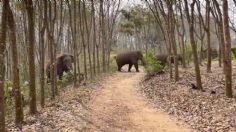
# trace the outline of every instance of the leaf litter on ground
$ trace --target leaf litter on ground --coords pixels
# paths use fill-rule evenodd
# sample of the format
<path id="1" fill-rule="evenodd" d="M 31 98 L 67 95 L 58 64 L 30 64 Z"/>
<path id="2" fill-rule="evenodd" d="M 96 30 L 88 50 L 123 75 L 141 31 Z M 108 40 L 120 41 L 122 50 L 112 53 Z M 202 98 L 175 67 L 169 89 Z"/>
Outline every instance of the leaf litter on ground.
<path id="1" fill-rule="evenodd" d="M 169 75 L 168 73 L 157 75 L 147 80 L 144 79 L 141 83 L 141 92 L 145 94 L 150 100 L 150 101 L 154 103 L 157 108 L 169 113 L 170 115 L 174 115 L 179 119 L 184 121 L 197 131 L 204 132 L 236 132 L 236 98 L 228 98 L 225 96 L 224 79 L 223 72 L 222 68 L 218 67 L 218 63 L 212 63 L 212 73 L 206 73 L 206 66 L 201 66 L 201 74 L 203 87 L 203 91 L 192 89 L 191 84 L 195 84 L 195 74 L 193 68 L 185 69 L 180 69 L 180 80 L 175 83 L 174 80 L 169 79 Z M 236 62 L 233 62 L 233 83 L 236 79 Z M 233 87 L 233 91 L 235 91 L 235 84 Z"/>
<path id="2" fill-rule="evenodd" d="M 57 96 L 55 100 L 47 100 L 45 107 L 40 109 L 37 115 L 33 116 L 26 114 L 24 121 L 24 124 L 20 127 L 15 126 L 14 122 L 8 122 L 7 125 L 7 130 L 16 132 L 20 131 L 27 132 L 42 132 L 40 131 L 47 132 L 54 132 L 63 131 L 67 132 L 76 131 L 82 131 L 87 128 L 86 127 L 88 123 L 90 123 L 88 118 L 89 109 L 87 105 L 88 103 L 91 99 L 96 90 L 100 87 L 100 85 L 97 80 L 94 82 L 86 83 L 86 86 L 81 86 L 77 88 L 75 88 L 71 85 L 65 88 L 61 91 L 59 96 Z"/>

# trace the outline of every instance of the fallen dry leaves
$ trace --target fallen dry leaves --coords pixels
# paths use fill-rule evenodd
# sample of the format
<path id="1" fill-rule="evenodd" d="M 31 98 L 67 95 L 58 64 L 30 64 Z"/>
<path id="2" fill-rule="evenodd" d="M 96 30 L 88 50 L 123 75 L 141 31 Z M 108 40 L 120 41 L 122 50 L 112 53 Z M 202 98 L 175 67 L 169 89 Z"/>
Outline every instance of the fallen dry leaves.
<path id="1" fill-rule="evenodd" d="M 190 125 L 194 129 L 198 131 L 205 132 L 236 132 L 236 99 L 232 97 L 232 99 L 225 97 L 224 81 L 224 77 L 222 72 L 222 68 L 218 67 L 217 63 L 213 63 L 212 69 L 212 73 L 206 73 L 206 68 L 201 67 L 202 82 L 203 84 L 204 92 L 199 90 L 195 90 L 191 88 L 191 83 L 195 83 L 194 68 L 184 69 L 180 69 L 180 81 L 176 83 L 172 80 L 169 79 L 168 73 L 157 75 L 144 81 L 140 84 L 142 85 L 141 90 L 152 102 L 154 102 L 156 107 L 170 114 L 175 116 L 179 119 L 184 121 Z M 233 81 L 236 80 L 236 63 L 233 61 Z M 235 92 L 235 85 L 233 89 Z"/>
<path id="2" fill-rule="evenodd" d="M 8 131 L 12 131 L 17 132 L 17 131 L 30 132 L 56 132 L 60 131 L 67 132 L 78 131 L 82 131 L 86 128 L 86 124 L 90 123 L 87 117 L 89 109 L 87 106 L 88 101 L 91 99 L 94 92 L 100 85 L 101 84 L 95 83 L 90 83 L 86 85 L 88 86 L 82 86 L 78 88 L 73 88 L 73 86 L 68 86 L 64 91 L 66 92 L 61 92 L 61 95 L 56 98 L 56 99 L 52 101 L 48 100 L 46 105 L 44 109 L 39 110 L 39 113 L 35 116 L 26 115 L 25 118 L 25 124 L 20 128 L 15 126 L 13 122 L 9 123 L 7 127 Z"/>

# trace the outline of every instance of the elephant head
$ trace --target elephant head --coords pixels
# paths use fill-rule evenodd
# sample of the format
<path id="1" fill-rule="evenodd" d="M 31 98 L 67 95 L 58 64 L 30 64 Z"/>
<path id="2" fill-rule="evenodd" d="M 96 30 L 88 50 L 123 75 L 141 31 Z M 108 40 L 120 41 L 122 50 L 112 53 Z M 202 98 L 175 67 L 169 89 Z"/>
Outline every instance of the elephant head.
<path id="1" fill-rule="evenodd" d="M 66 54 L 64 54 L 60 56 L 57 60 L 58 64 L 58 68 L 61 68 L 62 70 L 63 73 L 64 71 L 67 72 L 72 69 L 72 64 L 74 61 L 74 56 L 72 55 Z"/>
<path id="2" fill-rule="evenodd" d="M 72 69 L 72 64 L 74 61 L 74 56 L 66 54 L 64 54 L 60 56 L 57 61 L 58 61 L 59 68 L 60 66 L 63 70 L 67 72 L 68 71 L 71 69 Z"/>
<path id="3" fill-rule="evenodd" d="M 146 65 L 146 63 L 145 63 L 143 55 L 141 51 L 136 51 L 137 56 L 140 61 L 141 59 L 142 65 Z"/>
<path id="4" fill-rule="evenodd" d="M 48 79 L 47 82 L 49 83 L 51 75 L 50 77 L 50 71 L 52 67 L 52 66 L 56 66 L 57 76 L 58 74 L 60 80 L 63 75 L 63 72 L 69 72 L 72 68 L 72 64 L 74 61 L 74 56 L 67 54 L 61 54 L 63 55 L 59 55 L 56 59 L 56 61 L 52 64 L 48 63 L 46 68 L 47 78 Z"/>

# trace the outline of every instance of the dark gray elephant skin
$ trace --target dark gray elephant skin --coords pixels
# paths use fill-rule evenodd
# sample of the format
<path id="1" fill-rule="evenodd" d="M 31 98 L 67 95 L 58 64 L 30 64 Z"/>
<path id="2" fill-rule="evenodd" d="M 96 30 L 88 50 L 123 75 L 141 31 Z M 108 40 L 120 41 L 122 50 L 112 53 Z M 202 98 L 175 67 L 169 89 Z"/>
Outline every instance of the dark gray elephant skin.
<path id="1" fill-rule="evenodd" d="M 131 52 L 127 52 L 121 53 L 119 54 L 115 57 L 118 69 L 118 71 L 121 71 L 121 69 L 124 65 L 128 64 L 129 65 L 128 72 L 131 72 L 131 69 L 134 64 L 136 71 L 137 72 L 139 72 L 138 65 L 138 61 L 141 60 L 144 65 L 145 63 L 143 59 L 143 56 L 141 51 L 129 51 Z"/>
<path id="2" fill-rule="evenodd" d="M 59 55 L 56 59 L 56 61 L 52 64 L 49 63 L 48 65 L 47 63 L 46 72 L 48 80 L 47 82 L 49 82 L 51 77 L 50 73 L 50 69 L 51 69 L 53 65 L 56 65 L 57 73 L 57 77 L 58 75 L 60 80 L 63 75 L 63 72 L 67 72 L 71 70 L 72 68 L 72 64 L 74 61 L 74 57 L 72 55 L 66 54 L 61 54 L 63 55 Z"/>
<path id="3" fill-rule="evenodd" d="M 156 55 L 155 57 L 160 63 L 160 64 L 164 66 L 165 65 L 168 63 L 168 55 L 166 54 L 158 54 L 160 55 Z M 182 63 L 183 61 L 182 56 L 178 54 L 177 57 L 178 62 Z M 171 58 L 171 62 L 173 65 L 174 61 L 174 57 L 173 56 L 169 58 Z"/>

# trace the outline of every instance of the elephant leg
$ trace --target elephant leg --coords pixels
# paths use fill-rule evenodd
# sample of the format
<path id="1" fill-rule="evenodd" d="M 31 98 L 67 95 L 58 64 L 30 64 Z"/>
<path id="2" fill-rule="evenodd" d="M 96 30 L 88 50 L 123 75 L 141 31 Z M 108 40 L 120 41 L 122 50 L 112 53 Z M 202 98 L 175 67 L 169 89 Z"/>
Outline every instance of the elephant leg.
<path id="1" fill-rule="evenodd" d="M 134 62 L 134 65 L 137 73 L 138 71 L 139 73 L 138 65 L 137 61 L 135 64 Z"/>
<path id="2" fill-rule="evenodd" d="M 133 64 L 129 64 L 128 72 L 131 72 L 131 69 Z"/>
<path id="3" fill-rule="evenodd" d="M 61 80 L 63 76 L 63 71 L 58 73 L 57 73 L 59 77 L 59 80 Z"/>
<path id="4" fill-rule="evenodd" d="M 121 72 L 121 67 L 123 66 L 119 65 L 118 66 L 118 71 Z"/>
<path id="5" fill-rule="evenodd" d="M 62 75 L 59 75 L 59 80 L 62 80 Z"/>

